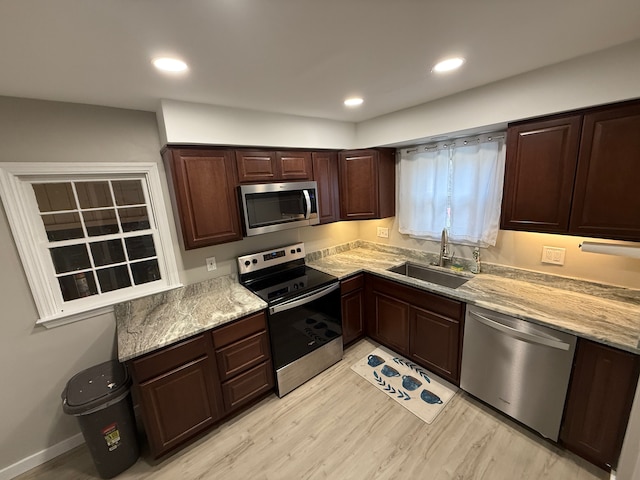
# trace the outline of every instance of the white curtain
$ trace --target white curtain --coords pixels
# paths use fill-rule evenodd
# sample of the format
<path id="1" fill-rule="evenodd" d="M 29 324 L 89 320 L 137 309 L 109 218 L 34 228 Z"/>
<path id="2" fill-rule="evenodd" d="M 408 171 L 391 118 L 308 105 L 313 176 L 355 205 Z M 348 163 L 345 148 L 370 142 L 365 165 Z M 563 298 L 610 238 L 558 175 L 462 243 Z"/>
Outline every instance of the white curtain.
<path id="1" fill-rule="evenodd" d="M 480 139 L 476 137 L 473 142 L 462 140 L 432 148 L 422 148 L 401 151 L 399 182 L 399 231 L 404 234 L 439 241 L 444 228 L 448 229 L 450 242 L 484 247 L 495 244 L 499 227 L 505 156 L 504 141 Z"/>

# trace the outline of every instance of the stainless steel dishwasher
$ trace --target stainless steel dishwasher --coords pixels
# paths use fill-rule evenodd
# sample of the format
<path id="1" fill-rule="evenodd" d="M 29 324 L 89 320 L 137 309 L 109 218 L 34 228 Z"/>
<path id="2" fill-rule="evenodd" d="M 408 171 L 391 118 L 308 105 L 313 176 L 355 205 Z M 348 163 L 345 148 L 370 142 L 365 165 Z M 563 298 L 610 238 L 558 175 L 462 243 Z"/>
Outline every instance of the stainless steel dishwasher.
<path id="1" fill-rule="evenodd" d="M 478 307 L 469 305 L 466 311 L 460 387 L 464 390 L 540 433 L 557 442 L 572 365 L 576 342 L 576 336 Z"/>

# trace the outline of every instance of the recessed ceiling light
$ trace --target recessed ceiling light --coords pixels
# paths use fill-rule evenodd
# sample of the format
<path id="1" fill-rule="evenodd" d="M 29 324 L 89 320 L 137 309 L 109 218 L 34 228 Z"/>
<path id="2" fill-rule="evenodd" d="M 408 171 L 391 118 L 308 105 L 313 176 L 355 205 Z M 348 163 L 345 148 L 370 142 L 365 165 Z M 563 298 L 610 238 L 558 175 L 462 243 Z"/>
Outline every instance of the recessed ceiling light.
<path id="1" fill-rule="evenodd" d="M 344 101 L 344 105 L 347 106 L 351 107 L 358 106 L 362 104 L 363 104 L 363 99 L 358 97 L 352 97 L 354 98 L 349 98 Z"/>
<path id="2" fill-rule="evenodd" d="M 182 72 L 188 69 L 187 65 L 184 61 L 177 59 L 165 57 L 161 58 L 157 58 L 152 61 L 153 65 L 158 69 L 162 71 L 171 72 Z"/>
<path id="3" fill-rule="evenodd" d="M 446 72 L 454 70 L 458 68 L 463 64 L 465 60 L 459 57 L 451 58 L 442 61 L 438 63 L 433 67 L 433 71 L 439 73 Z"/>

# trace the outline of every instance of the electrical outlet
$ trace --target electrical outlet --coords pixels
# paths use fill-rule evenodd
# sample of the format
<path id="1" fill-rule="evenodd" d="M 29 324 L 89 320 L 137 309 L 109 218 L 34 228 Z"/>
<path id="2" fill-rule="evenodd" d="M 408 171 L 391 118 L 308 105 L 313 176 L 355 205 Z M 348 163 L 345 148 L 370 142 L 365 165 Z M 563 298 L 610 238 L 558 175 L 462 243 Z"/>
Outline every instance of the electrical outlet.
<path id="1" fill-rule="evenodd" d="M 385 227 L 377 227 L 377 236 L 381 238 L 388 238 L 389 236 L 389 229 Z"/>
<path id="2" fill-rule="evenodd" d="M 207 257 L 206 260 L 207 271 L 213 271 L 217 269 L 217 267 L 215 257 Z"/>
<path id="3" fill-rule="evenodd" d="M 566 248 L 543 246 L 542 257 L 541 261 L 544 263 L 559 265 L 564 265 L 565 258 L 565 254 Z"/>

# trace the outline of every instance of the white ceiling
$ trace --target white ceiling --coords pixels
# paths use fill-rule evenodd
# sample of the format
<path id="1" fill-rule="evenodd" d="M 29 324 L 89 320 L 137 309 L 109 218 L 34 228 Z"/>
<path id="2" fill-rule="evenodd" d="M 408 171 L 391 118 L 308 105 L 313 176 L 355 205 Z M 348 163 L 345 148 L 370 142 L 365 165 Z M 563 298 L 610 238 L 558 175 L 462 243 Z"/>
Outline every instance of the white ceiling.
<path id="1" fill-rule="evenodd" d="M 565 60 L 640 38 L 640 0 L 171 0 L 0 0 L 0 95 L 84 103 L 156 111 L 161 98 L 350 121 L 365 120 Z M 179 56 L 191 66 L 185 75 L 161 75 L 150 64 L 151 57 Z M 468 60 L 460 71 L 440 77 L 429 72 L 437 60 L 454 55 L 464 56 Z M 344 107 L 341 102 L 350 95 L 364 96 L 365 104 L 356 110 Z"/>

